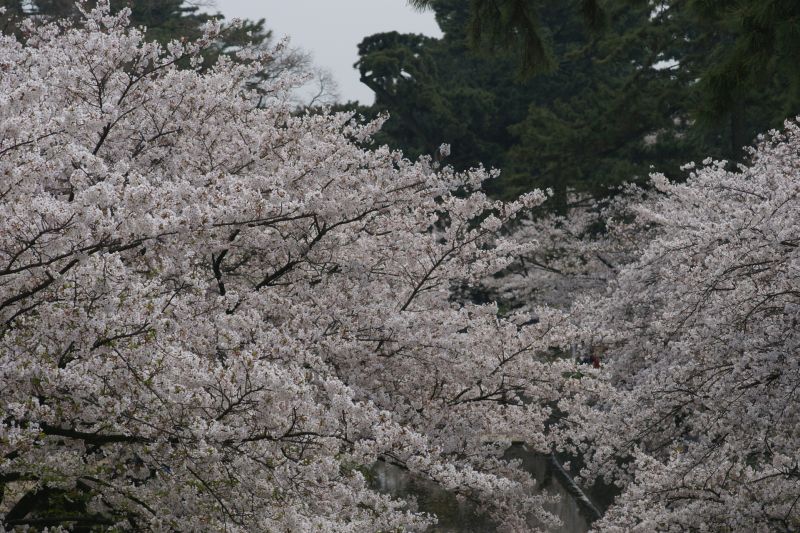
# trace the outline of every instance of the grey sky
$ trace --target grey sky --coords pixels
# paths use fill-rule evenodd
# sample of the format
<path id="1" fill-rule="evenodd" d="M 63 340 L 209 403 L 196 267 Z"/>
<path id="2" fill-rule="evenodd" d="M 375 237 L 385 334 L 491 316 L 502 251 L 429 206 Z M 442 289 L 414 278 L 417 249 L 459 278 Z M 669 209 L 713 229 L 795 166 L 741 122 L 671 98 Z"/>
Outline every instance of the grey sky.
<path id="1" fill-rule="evenodd" d="M 405 33 L 421 33 L 433 36 L 441 36 L 432 12 L 418 12 L 410 8 L 405 0 L 216 0 L 215 7 L 229 19 L 234 17 L 256 19 L 265 18 L 267 27 L 273 30 L 277 38 L 286 35 L 291 36 L 291 44 L 312 53 L 316 65 L 328 69 L 337 81 L 342 100 L 356 100 L 369 105 L 373 100 L 373 92 L 358 81 L 358 73 L 352 66 L 357 60 L 357 45 L 365 36 L 384 31 L 397 31 Z"/>

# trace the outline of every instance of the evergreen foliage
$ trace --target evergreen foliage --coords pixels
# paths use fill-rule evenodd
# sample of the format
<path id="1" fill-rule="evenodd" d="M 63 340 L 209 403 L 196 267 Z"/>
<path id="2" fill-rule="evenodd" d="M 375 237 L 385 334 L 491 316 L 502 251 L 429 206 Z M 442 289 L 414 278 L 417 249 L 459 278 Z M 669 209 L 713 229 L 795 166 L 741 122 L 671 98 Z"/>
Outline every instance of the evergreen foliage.
<path id="1" fill-rule="evenodd" d="M 780 126 L 783 120 L 800 112 L 800 70 L 791 58 L 800 47 L 797 4 L 790 2 L 694 2 L 668 1 L 655 6 L 640 0 L 614 0 L 602 5 L 574 0 L 487 1 L 429 0 L 412 4 L 433 9 L 444 36 L 440 39 L 412 35 L 380 34 L 367 37 L 359 47 L 361 80 L 377 93 L 374 106 L 358 109 L 368 117 L 387 112 L 391 118 L 378 139 L 413 156 L 434 153 L 439 143 L 448 142 L 454 147 L 448 163 L 460 169 L 480 164 L 502 168 L 503 176 L 486 187 L 489 192 L 506 199 L 537 187 L 551 188 L 556 194 L 550 205 L 563 212 L 569 189 L 600 195 L 624 181 L 644 182 L 653 167 L 676 179 L 682 162 L 707 157 L 741 162 L 745 154 L 742 150 L 761 131 Z M 520 17 L 536 18 L 529 29 L 543 45 L 538 53 L 497 36 L 503 32 L 521 37 Z M 520 76 L 518 66 L 529 65 L 533 53 L 552 63 L 533 76 Z"/>
<path id="2" fill-rule="evenodd" d="M 131 25 L 147 27 L 147 38 L 165 44 L 173 39 L 196 40 L 203 34 L 202 26 L 210 21 L 223 18 L 220 14 L 203 13 L 198 6 L 188 3 L 184 0 L 111 0 L 111 9 L 116 12 L 125 7 L 131 8 Z M 78 20 L 81 15 L 75 0 L 0 0 L 0 7 L 6 7 L 6 14 L 0 14 L 0 29 L 10 30 L 20 36 L 21 32 L 20 25 L 25 18 L 31 18 L 38 23 L 60 19 Z M 206 63 L 213 64 L 219 54 L 234 50 L 248 43 L 259 44 L 266 42 L 272 34 L 264 27 L 265 21 L 263 19 L 256 21 L 246 20 L 238 27 L 229 26 L 224 30 L 215 46 L 209 48 L 205 53 Z M 85 1 L 85 9 L 93 8 L 97 1 Z"/>
<path id="3" fill-rule="evenodd" d="M 658 60 L 653 53 L 619 44 L 625 31 L 647 21 L 647 9 L 630 9 L 599 42 L 586 27 L 577 0 L 560 4 L 540 2 L 537 8 L 544 25 L 545 38 L 559 64 L 554 70 L 531 77 L 520 77 L 516 71 L 518 52 L 488 55 L 470 50 L 468 24 L 470 17 L 469 7 L 456 0 L 439 0 L 431 4 L 444 34 L 443 39 L 385 34 L 366 38 L 361 46 L 359 66 L 363 81 L 376 91 L 376 101 L 371 113 L 388 112 L 391 117 L 381 139 L 411 155 L 432 153 L 441 141 L 452 144 L 452 156 L 447 162 L 459 169 L 481 164 L 502 168 L 505 173 L 489 190 L 500 197 L 512 197 L 535 187 L 549 187 L 557 192 L 555 204 L 564 207 L 567 188 L 597 189 L 646 175 L 651 165 L 677 167 L 681 141 L 673 118 L 684 110 L 677 107 L 681 100 L 673 97 L 682 83 L 671 72 L 650 68 Z"/>

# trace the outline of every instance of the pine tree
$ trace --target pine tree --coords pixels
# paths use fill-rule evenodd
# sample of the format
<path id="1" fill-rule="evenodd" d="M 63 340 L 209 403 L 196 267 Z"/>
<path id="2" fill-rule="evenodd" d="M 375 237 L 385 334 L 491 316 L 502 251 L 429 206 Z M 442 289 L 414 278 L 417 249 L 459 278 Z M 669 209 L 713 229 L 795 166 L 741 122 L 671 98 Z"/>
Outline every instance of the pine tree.
<path id="1" fill-rule="evenodd" d="M 671 71 L 652 68 L 660 59 L 656 44 L 637 48 L 628 44 L 629 32 L 646 24 L 650 12 L 644 8 L 624 10 L 600 39 L 587 29 L 577 0 L 558 4 L 539 2 L 535 5 L 543 23 L 543 35 L 559 64 L 555 69 L 530 77 L 520 77 L 516 69 L 521 56 L 516 50 L 487 56 L 469 47 L 469 7 L 459 0 L 438 0 L 432 4 L 444 35 L 442 39 L 386 34 L 366 38 L 360 47 L 362 80 L 377 92 L 373 113 L 388 111 L 390 118 L 380 139 L 413 155 L 432 153 L 442 141 L 452 144 L 452 155 L 446 162 L 461 169 L 480 164 L 504 169 L 500 179 L 486 185 L 489 193 L 508 198 L 537 187 L 553 189 L 557 196 L 550 205 L 564 210 L 568 188 L 603 192 L 608 186 L 646 176 L 651 165 L 673 170 L 683 162 L 690 138 L 686 136 L 687 90 L 690 80 Z"/>

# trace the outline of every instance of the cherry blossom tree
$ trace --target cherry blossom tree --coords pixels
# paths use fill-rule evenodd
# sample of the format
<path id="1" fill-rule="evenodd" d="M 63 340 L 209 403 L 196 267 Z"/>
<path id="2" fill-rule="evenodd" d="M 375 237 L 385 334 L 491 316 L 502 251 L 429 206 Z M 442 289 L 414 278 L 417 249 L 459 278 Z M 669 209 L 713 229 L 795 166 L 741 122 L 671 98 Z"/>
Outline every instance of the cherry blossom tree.
<path id="1" fill-rule="evenodd" d="M 631 191 L 611 203 L 576 210 L 573 217 L 521 221 L 516 239 L 502 225 L 545 200 L 538 191 L 507 204 L 490 201 L 478 189 L 491 174 L 481 169 L 459 174 L 423 158 L 415 164 L 369 140 L 381 123 L 359 124 L 346 114 L 292 114 L 291 89 L 303 81 L 289 71 L 263 75 L 281 52 L 243 49 L 238 61 L 223 57 L 214 65 L 202 65 L 202 53 L 223 31 L 212 22 L 198 42 L 150 43 L 103 2 L 76 27 L 49 24 L 30 30 L 24 44 L 7 35 L 0 42 L 0 526 L 166 530 L 310 531 L 421 530 L 436 519 L 372 489 L 368 470 L 375 461 L 388 461 L 476 502 L 508 530 L 528 531 L 532 523 L 553 524 L 530 476 L 502 455 L 512 437 L 543 453 L 553 445 L 582 457 L 584 479 L 601 476 L 618 484 L 622 494 L 595 527 L 607 531 L 793 531 L 800 523 L 798 305 L 800 128 L 795 122 L 761 140 L 748 165 L 733 171 L 710 160 L 679 184 L 654 176 L 654 192 Z M 541 305 L 499 317 L 498 306 L 466 303 L 455 295 L 501 271 L 512 274 L 510 294 L 535 284 L 574 302 L 568 315 Z M 600 369 L 584 368 L 548 354 L 577 341 L 606 348 Z"/>
<path id="2" fill-rule="evenodd" d="M 435 519 L 371 489 L 365 472 L 377 460 L 390 461 L 480 504 L 509 530 L 528 530 L 527 517 L 553 524 L 529 475 L 503 457 L 505 434 L 546 451 L 544 429 L 563 369 L 537 354 L 553 344 L 559 313 L 498 317 L 497 306 L 458 302 L 451 288 L 476 283 L 530 248 L 497 235 L 502 223 L 544 199 L 536 192 L 507 205 L 491 201 L 477 190 L 489 173 L 479 169 L 459 175 L 424 158 L 414 164 L 384 147 L 364 148 L 380 124 L 357 124 L 344 114 L 293 115 L 289 94 L 296 81 L 291 75 L 257 77 L 270 63 L 269 53 L 242 49 L 239 63 L 225 57 L 201 70 L 203 48 L 213 42 L 221 28 L 210 23 L 199 41 L 155 45 L 101 2 L 76 26 L 49 24 L 32 30 L 23 44 L 8 36 L 0 37 L 0 524 L 6 527 L 115 527 L 140 530 L 343 531 L 420 530 Z M 188 59 L 195 68 L 176 68 Z"/>
<path id="3" fill-rule="evenodd" d="M 506 230 L 511 239 L 525 243 L 535 243 L 527 252 L 517 256 L 509 266 L 482 282 L 481 290 L 511 309 L 522 309 L 534 314 L 545 305 L 568 310 L 575 299 L 604 292 L 610 280 L 615 278 L 621 268 L 635 259 L 649 232 L 636 222 L 635 206 L 646 197 L 646 191 L 633 185 L 626 185 L 603 199 L 571 192 L 568 201 L 569 209 L 565 215 L 554 213 L 548 210 L 534 209 L 517 218 Z"/>
<path id="4" fill-rule="evenodd" d="M 800 335 L 800 125 L 789 121 L 784 132 L 772 132 L 751 149 L 749 163 L 732 172 L 724 162 L 706 161 L 683 183 L 671 183 L 658 174 L 653 177 L 654 190 L 629 208 L 635 217 L 628 227 L 630 239 L 641 242 L 634 258 L 609 279 L 605 295 L 595 293 L 577 298 L 571 312 L 571 338 L 606 347 L 602 369 L 581 370 L 581 379 L 568 380 L 560 408 L 567 421 L 553 437 L 565 449 L 581 456 L 587 467 L 581 472 L 586 480 L 599 475 L 618 484 L 622 493 L 595 527 L 600 531 L 795 531 L 800 525 Z"/>

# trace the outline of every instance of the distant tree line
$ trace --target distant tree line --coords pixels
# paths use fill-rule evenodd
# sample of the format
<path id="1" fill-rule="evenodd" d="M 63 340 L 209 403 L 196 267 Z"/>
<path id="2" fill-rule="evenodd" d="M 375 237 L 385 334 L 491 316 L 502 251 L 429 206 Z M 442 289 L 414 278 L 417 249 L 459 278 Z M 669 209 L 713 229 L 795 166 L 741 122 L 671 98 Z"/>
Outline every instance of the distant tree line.
<path id="1" fill-rule="evenodd" d="M 652 168 L 676 178 L 683 162 L 709 157 L 738 162 L 757 133 L 780 126 L 783 120 L 800 113 L 800 69 L 795 59 L 800 51 L 800 4 L 788 1 L 762 2 L 754 0 L 691 2 L 673 0 L 662 2 L 615 0 L 599 4 L 582 0 L 553 1 L 545 0 L 431 0 L 417 3 L 431 8 L 444 35 L 440 39 L 392 32 L 370 35 L 359 46 L 361 80 L 376 92 L 375 104 L 368 106 L 349 105 L 368 117 L 387 112 L 391 117 L 377 139 L 413 156 L 433 153 L 442 141 L 452 144 L 452 156 L 446 161 L 460 170 L 480 164 L 503 168 L 503 176 L 486 187 L 489 192 L 506 199 L 537 187 L 550 187 L 556 192 L 553 207 L 565 209 L 568 188 L 596 194 L 625 181 L 644 182 Z M 502 36 L 503 31 L 521 37 L 512 42 Z M 527 39 L 519 34 L 527 31 L 536 33 Z M 540 41 L 539 51 L 528 48 Z"/>

